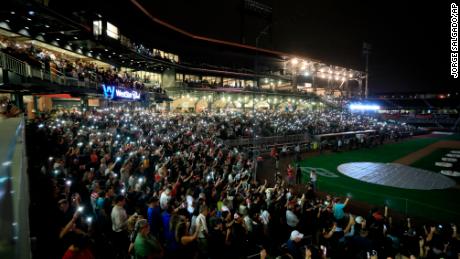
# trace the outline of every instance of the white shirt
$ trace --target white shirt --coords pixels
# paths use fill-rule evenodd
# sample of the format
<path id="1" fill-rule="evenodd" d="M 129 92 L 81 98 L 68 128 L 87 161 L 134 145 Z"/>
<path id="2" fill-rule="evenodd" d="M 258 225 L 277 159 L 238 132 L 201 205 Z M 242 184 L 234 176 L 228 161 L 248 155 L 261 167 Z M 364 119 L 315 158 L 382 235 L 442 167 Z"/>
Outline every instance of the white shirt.
<path id="1" fill-rule="evenodd" d="M 187 210 L 191 215 L 194 211 L 194 209 L 193 204 L 194 200 L 192 196 L 188 195 L 186 197 L 187 206 Z"/>
<path id="2" fill-rule="evenodd" d="M 310 174 L 310 178 L 312 182 L 316 182 L 317 180 L 317 174 L 312 172 Z"/>
<path id="3" fill-rule="evenodd" d="M 268 225 L 269 221 L 270 214 L 269 213 L 267 210 L 263 210 L 261 213 L 260 218 L 261 222 L 265 225 Z"/>
<path id="4" fill-rule="evenodd" d="M 291 227 L 296 227 L 299 221 L 298 217 L 290 210 L 287 210 L 286 213 L 286 221 L 287 225 L 289 225 Z"/>
<path id="5" fill-rule="evenodd" d="M 248 232 L 252 232 L 253 228 L 253 224 L 252 224 L 253 222 L 251 218 L 247 215 L 246 216 L 245 215 L 243 219 L 244 221 L 245 226 L 246 224 L 246 228 Z"/>
<path id="6" fill-rule="evenodd" d="M 120 232 L 125 228 L 127 220 L 127 215 L 125 210 L 123 207 L 116 205 L 115 205 L 112 210 L 111 214 L 112 224 L 112 230 L 115 232 Z"/>
<path id="7" fill-rule="evenodd" d="M 165 210 L 167 206 L 170 199 L 171 199 L 171 195 L 170 197 L 166 192 L 165 190 L 160 196 L 160 206 L 162 210 Z"/>
<path id="8" fill-rule="evenodd" d="M 205 233 L 208 233 L 208 229 L 206 223 L 206 217 L 202 214 L 201 213 L 197 216 L 196 221 L 196 225 L 200 224 L 200 228 L 198 236 L 198 238 L 206 238 Z"/>

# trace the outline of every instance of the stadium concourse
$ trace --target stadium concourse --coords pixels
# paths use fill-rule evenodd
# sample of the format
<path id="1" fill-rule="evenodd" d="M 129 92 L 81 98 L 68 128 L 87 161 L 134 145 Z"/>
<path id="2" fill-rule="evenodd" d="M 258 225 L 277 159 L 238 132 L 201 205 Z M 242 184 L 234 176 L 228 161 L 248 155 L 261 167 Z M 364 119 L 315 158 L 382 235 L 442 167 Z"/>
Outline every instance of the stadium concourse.
<path id="1" fill-rule="evenodd" d="M 112 107 L 103 109 L 60 111 L 44 114 L 28 123 L 28 137 L 31 165 L 37 173 L 30 176 L 35 190 L 30 194 L 33 200 L 31 222 L 40 223 L 37 240 L 41 254 L 48 254 L 50 258 L 60 257 L 67 258 L 79 254 L 101 258 L 127 258 L 131 255 L 155 258 L 245 258 L 252 255 L 259 257 L 283 256 L 321 258 L 324 253 L 331 258 L 360 258 L 368 253 L 393 258 L 397 255 L 429 256 L 455 254 L 458 248 L 456 226 L 446 222 L 418 225 L 408 218 L 401 222 L 391 221 L 391 207 L 377 206 L 365 214 L 358 215 L 347 212 L 347 207 L 354 203 L 354 198 L 318 194 L 313 183 L 299 185 L 300 168 L 278 168 L 281 172 L 275 182 L 253 178 L 256 165 L 253 149 L 225 146 L 226 138 L 244 135 L 246 123 L 254 129 L 280 129 L 277 134 L 289 131 L 282 125 L 287 125 L 295 118 L 315 127 L 315 123 L 331 124 L 335 122 L 346 129 L 375 130 L 377 134 L 373 141 L 366 137 L 361 141 L 350 138 L 340 149 L 354 148 L 360 150 L 410 136 L 415 128 L 397 123 L 385 124 L 366 116 L 343 112 L 343 120 L 335 121 L 334 109 L 320 113 L 321 122 L 308 121 L 310 113 L 202 114 L 158 114 L 143 108 Z M 271 152 L 275 161 L 281 156 L 289 156 L 289 150 L 282 147 Z M 294 146 L 297 160 L 306 150 Z M 336 127 L 322 127 L 322 133 L 336 132 Z M 318 174 L 321 189 L 325 178 Z M 307 132 L 309 127 L 305 126 L 299 132 Z M 327 153 L 326 146 L 317 149 Z M 405 137 L 398 134 L 406 131 Z"/>

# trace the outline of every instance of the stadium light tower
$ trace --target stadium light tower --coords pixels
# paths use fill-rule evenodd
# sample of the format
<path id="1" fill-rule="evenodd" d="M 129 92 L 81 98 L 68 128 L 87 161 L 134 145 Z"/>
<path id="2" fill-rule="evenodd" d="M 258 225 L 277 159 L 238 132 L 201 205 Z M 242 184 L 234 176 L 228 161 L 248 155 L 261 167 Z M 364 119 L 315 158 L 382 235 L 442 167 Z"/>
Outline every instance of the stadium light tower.
<path id="1" fill-rule="evenodd" d="M 365 83 L 364 96 L 367 100 L 368 96 L 368 79 L 369 73 L 368 69 L 369 63 L 369 55 L 371 51 L 371 44 L 367 43 L 368 42 L 363 42 L 363 55 L 365 55 L 366 62 L 365 65 Z"/>

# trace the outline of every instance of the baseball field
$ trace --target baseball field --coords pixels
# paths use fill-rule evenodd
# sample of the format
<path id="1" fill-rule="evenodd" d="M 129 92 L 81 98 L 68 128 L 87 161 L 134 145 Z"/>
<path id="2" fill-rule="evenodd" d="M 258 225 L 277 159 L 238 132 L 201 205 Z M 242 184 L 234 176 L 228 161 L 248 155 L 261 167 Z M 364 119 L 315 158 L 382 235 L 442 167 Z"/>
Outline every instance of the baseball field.
<path id="1" fill-rule="evenodd" d="M 390 143 L 376 147 L 357 150 L 323 154 L 306 159 L 301 162 L 304 180 L 308 182 L 310 169 L 315 167 L 318 172 L 318 190 L 340 196 L 351 196 L 355 200 L 382 207 L 386 202 L 390 209 L 411 217 L 419 217 L 441 221 L 460 223 L 460 194 L 459 179 L 451 178 L 457 182 L 456 186 L 441 190 L 418 190 L 398 188 L 368 183 L 346 176 L 337 171 L 337 167 L 343 163 L 356 162 L 398 163 L 439 173 L 441 168 L 435 166 L 435 162 L 439 162 L 443 156 L 452 150 L 460 150 L 460 135 L 429 135 L 421 137 L 417 137 L 394 143 Z"/>

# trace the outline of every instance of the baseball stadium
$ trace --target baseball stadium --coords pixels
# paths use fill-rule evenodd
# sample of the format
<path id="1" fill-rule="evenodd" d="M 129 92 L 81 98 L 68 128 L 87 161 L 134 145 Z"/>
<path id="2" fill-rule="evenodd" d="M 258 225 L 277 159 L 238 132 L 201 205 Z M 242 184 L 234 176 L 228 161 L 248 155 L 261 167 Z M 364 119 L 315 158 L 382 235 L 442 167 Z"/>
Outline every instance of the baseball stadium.
<path id="1" fill-rule="evenodd" d="M 266 0 L 203 1 L 92 0 L 70 1 L 46 0 L 5 0 L 0 13 L 0 258 L 37 259 L 159 259 L 283 258 L 300 259 L 460 258 L 460 186 L 460 95 L 457 87 L 451 87 L 442 42 L 443 20 L 425 18 L 445 7 L 440 4 L 420 5 L 352 2 L 326 2 Z M 420 26 L 413 26 L 409 13 L 419 18 Z"/>

